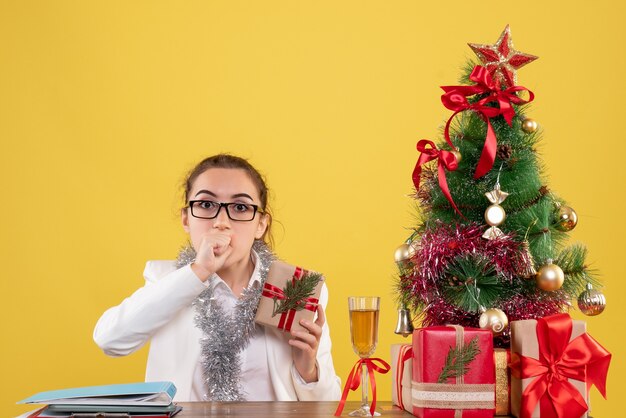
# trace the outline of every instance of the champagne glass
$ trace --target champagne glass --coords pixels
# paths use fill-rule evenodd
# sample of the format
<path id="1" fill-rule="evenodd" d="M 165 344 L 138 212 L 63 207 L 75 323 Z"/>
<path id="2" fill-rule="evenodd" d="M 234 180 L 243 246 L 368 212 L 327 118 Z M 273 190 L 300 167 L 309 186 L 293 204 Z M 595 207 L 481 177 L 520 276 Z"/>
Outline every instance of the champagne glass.
<path id="1" fill-rule="evenodd" d="M 348 297 L 350 317 L 350 324 L 351 338 L 353 349 L 361 358 L 368 358 L 374 353 L 377 344 L 378 328 L 379 307 L 380 301 L 380 297 Z M 362 364 L 361 382 L 362 392 L 362 400 L 360 408 L 350 413 L 349 416 L 372 416 L 370 413 L 370 406 L 368 400 L 368 388 L 367 383 L 368 379 L 367 364 Z M 373 416 L 380 416 L 380 413 L 375 412 Z"/>

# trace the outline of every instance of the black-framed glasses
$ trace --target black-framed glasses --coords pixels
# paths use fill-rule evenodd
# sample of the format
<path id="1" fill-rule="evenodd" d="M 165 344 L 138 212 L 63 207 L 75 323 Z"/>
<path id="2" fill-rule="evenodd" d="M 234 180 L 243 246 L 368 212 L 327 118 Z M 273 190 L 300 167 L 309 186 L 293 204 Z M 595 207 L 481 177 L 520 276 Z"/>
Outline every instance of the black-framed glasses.
<path id="1" fill-rule="evenodd" d="M 189 204 L 192 216 L 201 219 L 212 219 L 216 218 L 223 207 L 224 207 L 229 218 L 234 221 L 252 221 L 257 213 L 265 213 L 261 210 L 260 210 L 258 205 L 245 203 L 235 202 L 225 203 L 206 200 L 191 200 Z"/>

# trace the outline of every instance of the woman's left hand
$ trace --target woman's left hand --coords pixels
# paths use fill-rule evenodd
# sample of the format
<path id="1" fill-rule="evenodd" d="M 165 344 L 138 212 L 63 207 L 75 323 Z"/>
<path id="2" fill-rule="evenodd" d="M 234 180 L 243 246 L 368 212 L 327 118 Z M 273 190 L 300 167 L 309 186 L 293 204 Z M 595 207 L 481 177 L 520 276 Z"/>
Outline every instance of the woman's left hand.
<path id="1" fill-rule="evenodd" d="M 294 338 L 290 339 L 289 343 L 292 347 L 292 355 L 294 364 L 298 372 L 305 382 L 310 383 L 318 380 L 318 373 L 316 359 L 319 344 L 322 333 L 322 327 L 325 322 L 325 315 L 322 306 L 319 304 L 317 310 L 318 316 L 315 322 L 311 322 L 306 320 L 300 320 L 300 325 L 310 332 L 292 330 L 291 334 Z"/>

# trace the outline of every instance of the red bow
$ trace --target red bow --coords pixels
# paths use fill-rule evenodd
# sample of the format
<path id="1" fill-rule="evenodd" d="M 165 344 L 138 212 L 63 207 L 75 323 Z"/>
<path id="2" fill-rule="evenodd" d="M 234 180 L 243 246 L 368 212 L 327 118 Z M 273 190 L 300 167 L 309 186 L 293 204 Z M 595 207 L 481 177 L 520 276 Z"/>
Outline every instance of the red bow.
<path id="1" fill-rule="evenodd" d="M 340 416 L 342 412 L 346 402 L 349 390 L 355 391 L 360 386 L 362 373 L 362 365 L 366 365 L 372 388 L 372 400 L 370 412 L 373 417 L 374 415 L 376 404 L 376 386 L 374 374 L 374 370 L 385 375 L 390 369 L 390 365 L 380 358 L 361 358 L 353 367 L 346 382 L 342 396 L 334 416 Z M 379 362 L 380 366 L 376 365 L 375 362 Z"/>
<path id="2" fill-rule="evenodd" d="M 489 74 L 488 70 L 481 66 L 475 66 L 469 78 L 477 84 L 470 86 L 441 86 L 445 93 L 441 98 L 445 107 L 455 112 L 448 120 L 445 128 L 444 135 L 447 142 L 454 148 L 449 133 L 450 124 L 456 114 L 466 110 L 473 110 L 480 114 L 487 124 L 487 132 L 482 153 L 474 175 L 476 180 L 490 171 L 495 160 L 497 140 L 494 130 L 489 119 L 502 114 L 507 123 L 511 126 L 515 111 L 511 104 L 523 104 L 531 102 L 534 98 L 534 94 L 523 86 L 513 86 L 505 90 L 500 90 L 498 85 Z M 490 94 L 475 103 L 470 104 L 467 98 L 477 94 Z M 516 95 L 520 91 L 527 91 L 530 99 L 524 100 Z M 499 107 L 487 106 L 493 102 Z"/>
<path id="3" fill-rule="evenodd" d="M 282 300 L 286 299 L 284 291 L 277 287 L 266 282 L 263 287 L 262 296 L 263 296 L 277 300 Z M 277 328 L 286 331 L 290 331 L 295 317 L 296 311 L 295 309 L 290 309 L 289 311 L 281 313 L 281 314 Z M 304 301 L 303 309 L 315 312 L 318 306 L 319 300 L 313 297 L 304 299 L 297 304 L 301 305 Z M 304 270 L 300 267 L 296 267 L 292 279 L 292 283 L 300 279 L 304 273 Z"/>
<path id="4" fill-rule="evenodd" d="M 412 177 L 416 190 L 419 190 L 420 177 L 422 169 L 421 166 L 431 160 L 438 159 L 438 177 L 440 188 L 452 206 L 459 215 L 463 216 L 457 207 L 453 200 L 448 187 L 445 172 L 445 168 L 449 171 L 455 171 L 458 167 L 458 162 L 455 156 L 452 152 L 444 150 L 438 150 L 433 142 L 425 139 L 419 141 L 416 146 L 417 150 L 421 153 L 414 169 Z M 430 148 L 426 148 L 429 144 Z"/>
<path id="5" fill-rule="evenodd" d="M 596 386 L 602 395 L 606 398 L 606 380 L 611 354 L 589 335 L 585 333 L 570 341 L 572 330 L 572 321 L 568 314 L 557 314 L 537 320 L 537 335 L 539 350 L 539 360 L 513 353 L 511 368 L 514 376 L 521 379 L 535 377 L 522 393 L 521 418 L 531 417 L 538 402 L 542 418 L 580 417 L 588 408 L 586 401 L 568 379 L 573 379 L 586 382 L 588 392 L 592 385 Z"/>

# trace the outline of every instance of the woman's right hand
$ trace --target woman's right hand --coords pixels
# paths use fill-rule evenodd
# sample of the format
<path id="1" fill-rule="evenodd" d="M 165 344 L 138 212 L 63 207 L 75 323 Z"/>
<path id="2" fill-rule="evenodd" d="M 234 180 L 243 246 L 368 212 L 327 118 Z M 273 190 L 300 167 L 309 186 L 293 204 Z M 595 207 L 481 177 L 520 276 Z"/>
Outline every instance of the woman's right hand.
<path id="1" fill-rule="evenodd" d="M 234 249 L 229 245 L 231 241 L 231 234 L 222 230 L 211 229 L 202 236 L 199 246 L 196 250 L 196 259 L 191 265 L 192 270 L 202 281 L 206 281 L 212 274 L 220 270 Z"/>

